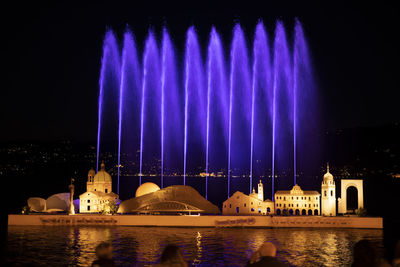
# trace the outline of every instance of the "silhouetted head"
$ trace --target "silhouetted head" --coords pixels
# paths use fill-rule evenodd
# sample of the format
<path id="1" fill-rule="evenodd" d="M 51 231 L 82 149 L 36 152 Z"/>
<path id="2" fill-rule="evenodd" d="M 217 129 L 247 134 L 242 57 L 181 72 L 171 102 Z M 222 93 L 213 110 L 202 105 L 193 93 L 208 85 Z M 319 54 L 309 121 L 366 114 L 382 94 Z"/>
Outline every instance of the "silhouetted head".
<path id="1" fill-rule="evenodd" d="M 101 242 L 96 248 L 95 253 L 96 251 L 96 257 L 97 255 L 98 259 L 112 259 L 112 247 L 110 243 L 106 242 Z"/>
<path id="2" fill-rule="evenodd" d="M 160 263 L 161 264 L 165 265 L 182 266 L 187 266 L 187 265 L 184 259 L 183 255 L 181 251 L 178 246 L 173 245 L 170 245 L 166 246 L 161 256 Z"/>
<path id="3" fill-rule="evenodd" d="M 260 255 L 261 257 L 266 256 L 275 257 L 276 255 L 276 247 L 273 243 L 269 242 L 265 242 L 259 249 Z"/>
<path id="4" fill-rule="evenodd" d="M 273 243 L 269 242 L 266 242 L 251 256 L 250 263 L 254 263 L 261 259 L 260 258 L 268 256 L 271 257 L 275 257 L 276 255 L 276 251 L 277 251 L 276 247 Z"/>

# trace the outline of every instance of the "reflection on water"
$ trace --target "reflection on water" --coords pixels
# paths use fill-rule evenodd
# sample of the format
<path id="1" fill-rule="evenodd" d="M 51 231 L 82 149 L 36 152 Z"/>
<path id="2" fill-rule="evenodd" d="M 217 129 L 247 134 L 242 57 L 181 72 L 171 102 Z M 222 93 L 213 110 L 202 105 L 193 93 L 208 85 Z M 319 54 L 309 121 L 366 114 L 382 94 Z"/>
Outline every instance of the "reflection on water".
<path id="1" fill-rule="evenodd" d="M 352 248 L 357 241 L 365 238 L 373 241 L 378 247 L 383 248 L 383 234 L 381 230 L 343 229 L 255 229 L 237 228 L 233 229 L 197 228 L 116 227 L 68 227 L 56 226 L 52 227 L 10 226 L 8 232 L 8 251 L 6 261 L 11 264 L 22 265 L 26 264 L 55 266 L 60 265 L 72 265 L 89 266 L 95 258 L 95 246 L 102 241 L 108 241 L 112 243 L 114 252 L 114 258 L 118 265 L 130 265 L 147 266 L 156 263 L 164 247 L 168 244 L 176 244 L 180 246 L 187 261 L 194 265 L 211 265 L 244 266 L 251 254 L 265 241 L 272 241 L 277 245 L 279 258 L 295 266 L 346 266 L 350 264 L 352 259 Z"/>

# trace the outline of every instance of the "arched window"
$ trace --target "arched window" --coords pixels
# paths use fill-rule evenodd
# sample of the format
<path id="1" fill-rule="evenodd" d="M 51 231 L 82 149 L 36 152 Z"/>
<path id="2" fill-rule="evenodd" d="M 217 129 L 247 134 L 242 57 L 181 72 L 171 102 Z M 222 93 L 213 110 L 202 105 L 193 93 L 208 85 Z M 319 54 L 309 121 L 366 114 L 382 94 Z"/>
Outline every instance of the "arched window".
<path id="1" fill-rule="evenodd" d="M 327 194 L 326 190 L 324 190 L 324 191 L 324 195 L 326 198 Z"/>
<path id="2" fill-rule="evenodd" d="M 267 207 L 267 211 L 269 214 L 270 210 L 270 207 Z"/>
<path id="3" fill-rule="evenodd" d="M 254 208 L 251 208 L 251 211 L 254 212 Z"/>
<path id="4" fill-rule="evenodd" d="M 331 196 L 333 196 L 333 190 L 331 190 Z"/>

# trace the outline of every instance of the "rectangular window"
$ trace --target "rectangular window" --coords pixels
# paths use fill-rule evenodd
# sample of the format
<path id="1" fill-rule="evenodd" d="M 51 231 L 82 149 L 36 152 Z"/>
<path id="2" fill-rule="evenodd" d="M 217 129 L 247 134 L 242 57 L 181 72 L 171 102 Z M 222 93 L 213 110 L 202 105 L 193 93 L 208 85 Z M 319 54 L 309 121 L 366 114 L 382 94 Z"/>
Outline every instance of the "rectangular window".
<path id="1" fill-rule="evenodd" d="M 90 199 L 89 200 L 88 198 L 87 203 L 90 203 Z"/>
<path id="2" fill-rule="evenodd" d="M 87 209 L 87 211 L 90 211 L 90 206 L 88 204 Z"/>
<path id="3" fill-rule="evenodd" d="M 108 189 L 105 189 L 105 193 L 108 193 Z"/>

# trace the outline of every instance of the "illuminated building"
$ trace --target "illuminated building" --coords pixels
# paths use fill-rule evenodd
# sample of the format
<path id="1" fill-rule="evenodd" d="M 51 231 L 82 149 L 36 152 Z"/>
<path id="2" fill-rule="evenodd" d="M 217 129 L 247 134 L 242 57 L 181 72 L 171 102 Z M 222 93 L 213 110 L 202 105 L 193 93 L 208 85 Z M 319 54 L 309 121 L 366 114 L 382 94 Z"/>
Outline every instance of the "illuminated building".
<path id="1" fill-rule="evenodd" d="M 220 213 L 218 207 L 208 201 L 203 197 L 193 188 L 189 186 L 175 185 L 160 189 L 156 184 L 150 183 L 143 183 L 136 191 L 136 197 L 123 201 L 119 206 L 118 213 L 156 214 L 198 214 L 202 213 L 211 214 L 216 214 Z"/>
<path id="2" fill-rule="evenodd" d="M 333 176 L 329 171 L 329 163 L 327 166 L 327 171 L 323 178 L 322 184 L 321 187 L 321 214 L 325 216 L 336 216 L 336 193 L 335 182 L 333 178 Z"/>
<path id="3" fill-rule="evenodd" d="M 302 190 L 300 186 L 296 184 L 291 190 L 280 190 L 275 193 L 275 207 L 276 215 L 320 215 L 320 194 L 316 191 L 306 191 Z"/>
<path id="4" fill-rule="evenodd" d="M 80 213 L 96 213 L 105 211 L 109 211 L 109 207 L 108 203 L 118 201 L 118 195 L 112 192 L 112 179 L 110 175 L 105 170 L 105 164 L 101 162 L 101 167 L 100 171 L 96 175 L 93 169 L 90 170 L 88 174 L 87 188 L 87 192 L 80 195 L 80 202 L 79 209 Z"/>
<path id="5" fill-rule="evenodd" d="M 264 201 L 263 190 L 263 185 L 260 179 L 258 186 L 258 192 L 256 193 L 254 187 L 252 192 L 249 196 L 239 191 L 235 192 L 232 196 L 223 203 L 223 215 L 265 215 L 274 214 L 274 203 L 268 199 Z"/>

